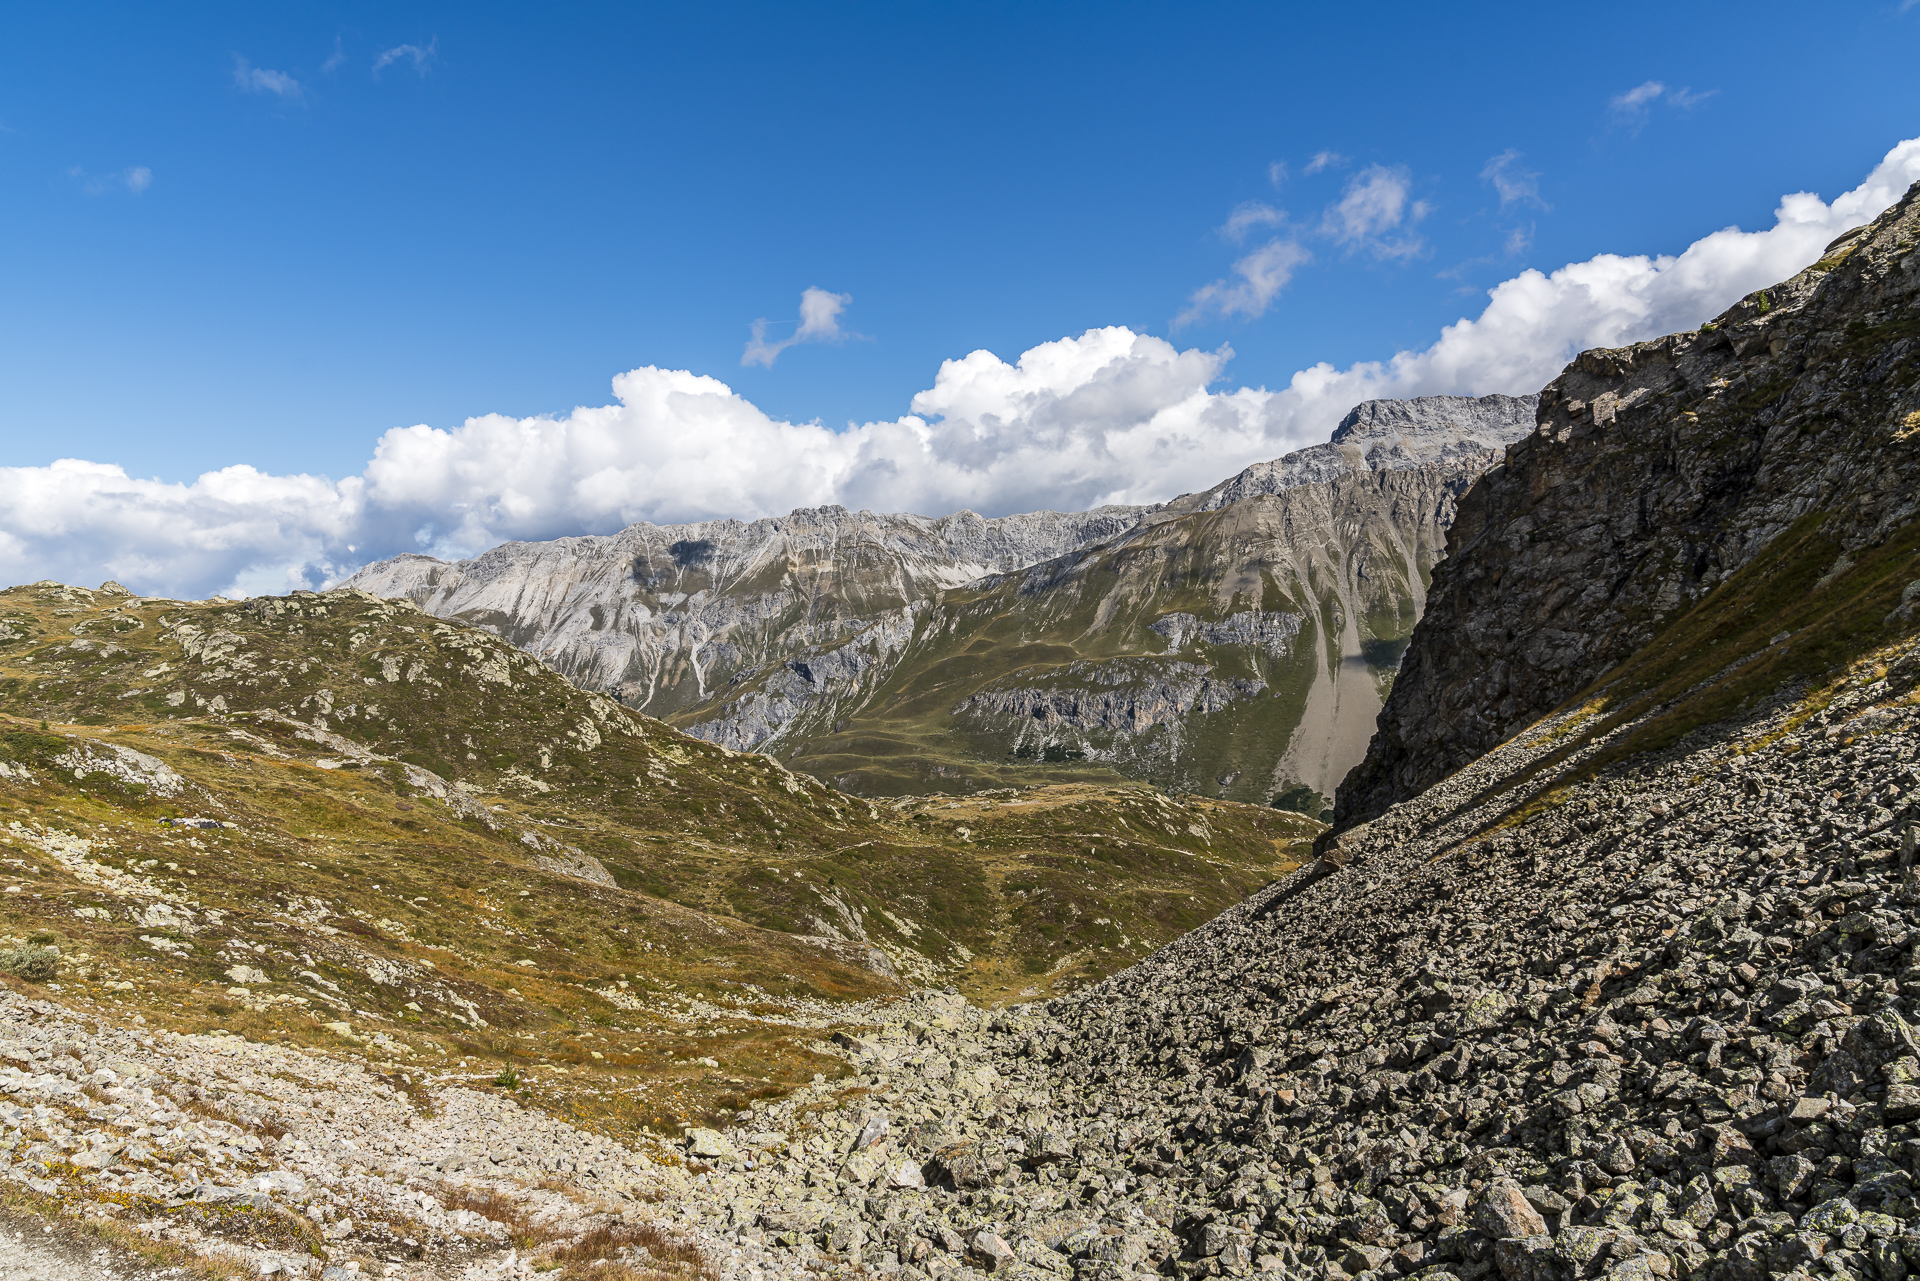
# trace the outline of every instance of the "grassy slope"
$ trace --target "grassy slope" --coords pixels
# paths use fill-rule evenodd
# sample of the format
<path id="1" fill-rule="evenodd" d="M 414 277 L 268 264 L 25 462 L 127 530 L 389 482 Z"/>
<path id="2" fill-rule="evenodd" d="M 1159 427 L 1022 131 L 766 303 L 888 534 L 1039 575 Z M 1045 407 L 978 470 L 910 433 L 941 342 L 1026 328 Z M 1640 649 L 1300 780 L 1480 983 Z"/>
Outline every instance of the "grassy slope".
<path id="1" fill-rule="evenodd" d="M 1674 620 L 1652 641 L 1552 714 L 1560 748 L 1525 775 L 1504 781 L 1503 791 L 1560 773 L 1552 786 L 1526 802 L 1514 817 L 1558 803 L 1560 789 L 1619 759 L 1672 746 L 1702 727 L 1737 721 L 1740 714 L 1783 689 L 1800 691 L 1796 724 L 1821 712 L 1839 691 L 1885 673 L 1887 664 L 1910 651 L 1916 626 L 1894 614 L 1906 586 L 1920 580 L 1920 521 L 1895 531 L 1883 544 L 1851 556 L 1852 567 L 1821 586 L 1841 551 L 1826 533 L 1829 516 L 1816 511 L 1801 519 L 1754 560 Z M 1578 756 L 1578 765 L 1563 769 L 1563 762 Z M 1599 751 L 1585 749 L 1606 739 Z"/>
<path id="2" fill-rule="evenodd" d="M 919 982 L 956 983 L 982 1000 L 1066 989 L 1113 971 L 1279 875 L 1319 826 L 1272 810 L 1109 787 L 1067 787 L 961 802 L 931 797 L 872 806 L 756 756 L 727 753 L 584 692 L 489 634 L 356 593 L 189 605 L 37 584 L 0 593 L 0 858 L 17 891 L 0 884 L 0 931 L 56 935 L 65 953 L 61 998 L 192 1030 L 216 1027 L 381 1055 L 402 1071 L 459 1064 L 490 1077 L 504 1059 L 547 1064 L 536 1097 L 617 1127 L 672 1126 L 832 1067 L 809 1048 L 825 1024 L 859 1017 L 847 1003 Z M 179 774 L 178 789 L 146 767 L 118 768 L 110 743 L 145 753 Z M 183 831 L 158 821 L 183 814 L 220 818 L 227 828 Z M 265 973 L 266 982 L 234 978 L 240 963 Z M 155 895 L 178 903 L 156 916 Z M 353 1041 L 324 1028 L 347 1022 Z"/>

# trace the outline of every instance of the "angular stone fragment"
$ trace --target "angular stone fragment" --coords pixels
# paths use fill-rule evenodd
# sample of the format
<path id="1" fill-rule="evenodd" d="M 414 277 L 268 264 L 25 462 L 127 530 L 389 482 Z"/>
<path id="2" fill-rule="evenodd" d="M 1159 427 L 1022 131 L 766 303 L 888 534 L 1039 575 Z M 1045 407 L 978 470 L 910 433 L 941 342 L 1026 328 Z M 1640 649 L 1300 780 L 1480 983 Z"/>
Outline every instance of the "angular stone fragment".
<path id="1" fill-rule="evenodd" d="M 697 1127 L 688 1131 L 686 1142 L 689 1154 L 695 1157 L 711 1160 L 733 1160 L 738 1152 L 732 1143 L 724 1134 L 709 1128 Z"/>
<path id="2" fill-rule="evenodd" d="M 1521 1189 L 1513 1183 L 1497 1183 L 1485 1189 L 1475 1210 L 1474 1225 L 1489 1237 L 1495 1239 L 1542 1236 L 1546 1233 L 1546 1224 L 1541 1215 L 1530 1205 Z"/>
<path id="3" fill-rule="evenodd" d="M 967 1250 L 968 1259 L 989 1274 L 1006 1270 L 1017 1262 L 1017 1255 L 1005 1239 L 993 1232 L 983 1229 L 975 1234 L 968 1243 Z"/>
<path id="4" fill-rule="evenodd" d="M 1824 1201 L 1809 1210 L 1800 1220 L 1801 1231 L 1836 1235 L 1843 1229 L 1857 1221 L 1859 1216 L 1856 1208 L 1848 1199 L 1836 1197 Z"/>
<path id="5" fill-rule="evenodd" d="M 1804 1196 L 1810 1187 L 1817 1167 L 1802 1155 L 1795 1154 L 1774 1157 L 1769 1166 L 1772 1181 L 1778 1194 L 1783 1200 L 1796 1200 Z"/>

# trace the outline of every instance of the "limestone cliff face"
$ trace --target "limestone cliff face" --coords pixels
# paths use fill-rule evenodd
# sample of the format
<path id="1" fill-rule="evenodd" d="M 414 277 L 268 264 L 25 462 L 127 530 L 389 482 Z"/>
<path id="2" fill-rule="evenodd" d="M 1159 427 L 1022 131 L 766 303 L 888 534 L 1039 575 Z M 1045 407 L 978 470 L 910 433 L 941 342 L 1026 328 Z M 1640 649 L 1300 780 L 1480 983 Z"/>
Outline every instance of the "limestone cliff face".
<path id="1" fill-rule="evenodd" d="M 669 526 L 638 523 L 617 534 L 502 545 L 473 560 L 451 563 L 411 554 L 368 566 L 345 583 L 377 595 L 409 598 L 431 613 L 484 625 L 585 686 L 614 694 L 634 708 L 665 717 L 702 705 L 735 678 L 814 647 L 831 650 L 899 620 L 902 609 L 947 587 L 1035 563 L 1131 529 L 1150 508 L 1110 506 L 1083 513 L 1038 512 L 988 520 L 966 510 L 943 518 L 857 512 L 831 505 L 756 521 L 721 520 Z"/>
<path id="2" fill-rule="evenodd" d="M 1914 519 L 1920 500 L 1920 253 L 1916 188 L 1878 220 L 1834 242 L 1820 262 L 1775 288 L 1751 294 L 1701 330 L 1578 357 L 1541 395 L 1537 426 L 1464 496 L 1418 627 L 1366 758 L 1338 790 L 1337 821 L 1353 823 L 1422 791 L 1596 681 L 1781 538 L 1816 521 L 1833 563 L 1808 590 L 1820 590 Z"/>
<path id="3" fill-rule="evenodd" d="M 1247 470 L 1210 490 L 1161 505 L 985 519 L 966 511 L 942 519 L 818 508 L 770 520 L 631 527 L 616 535 L 503 546 L 457 565 L 412 555 L 367 567 L 348 584 L 490 628 L 576 680 L 732 749 L 772 752 L 856 790 L 923 790 L 938 778 L 983 787 L 1010 781 L 954 760 L 1088 760 L 1172 786 L 1264 800 L 1275 782 L 1304 782 L 1325 793 L 1360 755 L 1406 636 L 1425 605 L 1426 583 L 1461 491 L 1534 421 L 1531 396 L 1369 402 L 1350 412 L 1329 442 Z"/>
<path id="4" fill-rule="evenodd" d="M 1206 492 L 1168 505 L 1174 509 L 1214 510 L 1257 495 L 1277 493 L 1305 484 L 1327 483 L 1343 475 L 1359 472 L 1416 471 L 1433 467 L 1468 467 L 1481 471 L 1515 439 L 1515 427 L 1532 419 L 1537 398 L 1494 394 L 1481 397 L 1437 396 L 1362 402 L 1344 417 L 1325 444 L 1302 449 L 1271 462 L 1257 464 Z"/>

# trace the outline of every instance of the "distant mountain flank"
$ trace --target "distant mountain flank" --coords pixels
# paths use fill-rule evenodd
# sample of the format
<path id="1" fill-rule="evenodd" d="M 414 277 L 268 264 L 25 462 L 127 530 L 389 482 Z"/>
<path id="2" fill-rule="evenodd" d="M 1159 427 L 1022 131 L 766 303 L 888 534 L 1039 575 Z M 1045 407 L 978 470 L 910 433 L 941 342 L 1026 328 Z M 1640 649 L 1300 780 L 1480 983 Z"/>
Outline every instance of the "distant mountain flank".
<path id="1" fill-rule="evenodd" d="M 728 748 L 769 752 L 853 790 L 878 794 L 975 790 L 1021 782 L 1130 779 L 1261 803 L 1283 792 L 1313 812 L 1363 753 L 1461 492 L 1533 426 L 1537 398 L 1498 396 L 1369 401 L 1350 411 L 1327 442 L 1245 470 L 1211 489 L 1157 505 L 987 518 L 965 511 L 941 518 L 817 507 L 778 518 L 632 526 L 614 535 L 507 544 L 466 562 L 407 555 L 363 568 L 347 585 L 490 629 L 578 682 Z"/>

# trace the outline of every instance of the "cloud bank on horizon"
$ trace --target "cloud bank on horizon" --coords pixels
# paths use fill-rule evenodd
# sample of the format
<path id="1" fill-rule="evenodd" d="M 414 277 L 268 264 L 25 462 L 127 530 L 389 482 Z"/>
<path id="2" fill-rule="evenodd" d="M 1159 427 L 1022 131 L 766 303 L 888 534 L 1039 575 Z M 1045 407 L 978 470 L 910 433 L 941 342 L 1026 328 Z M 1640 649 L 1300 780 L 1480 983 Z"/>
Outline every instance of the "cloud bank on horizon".
<path id="1" fill-rule="evenodd" d="M 1897 144 L 1861 185 L 1828 203 L 1805 191 L 1782 197 L 1772 226 L 1752 233 L 1729 227 L 1701 238 L 1676 257 L 1601 255 L 1545 273 L 1531 268 L 1491 289 L 1483 312 L 1446 327 L 1429 347 L 1339 369 L 1323 362 L 1297 372 L 1284 387 L 1213 390 L 1233 353 L 1190 349 L 1119 326 L 1036 345 L 1010 364 L 984 349 L 945 363 L 900 419 L 834 428 L 773 419 L 712 376 L 642 366 L 613 378 L 614 404 L 531 418 L 480 416 L 450 430 L 421 425 L 386 431 L 362 474 L 338 480 L 227 467 L 183 484 L 131 477 L 115 465 L 65 459 L 46 467 L 0 468 L 0 574 L 8 582 L 117 580 L 146 595 L 255 594 L 324 585 L 371 561 L 412 550 L 447 557 L 473 555 L 503 541 L 610 532 L 637 521 L 676 523 L 727 517 L 752 518 L 831 503 L 893 511 L 1005 513 L 1160 501 L 1209 486 L 1246 466 L 1322 440 L 1350 406 L 1369 398 L 1538 391 L 1577 352 L 1695 327 L 1745 294 L 1795 274 L 1838 235 L 1884 211 L 1920 176 L 1920 138 Z"/>

